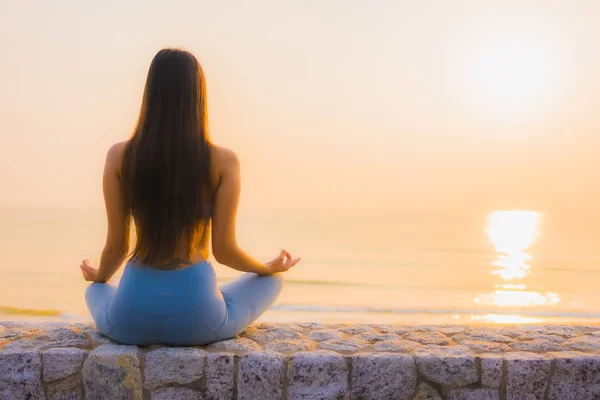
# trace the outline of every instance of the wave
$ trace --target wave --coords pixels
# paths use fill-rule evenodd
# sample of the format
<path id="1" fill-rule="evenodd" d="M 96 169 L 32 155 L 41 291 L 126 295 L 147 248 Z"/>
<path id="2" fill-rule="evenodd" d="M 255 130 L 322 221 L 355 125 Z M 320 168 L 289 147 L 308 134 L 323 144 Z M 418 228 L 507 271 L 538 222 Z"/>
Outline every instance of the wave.
<path id="1" fill-rule="evenodd" d="M 21 308 L 9 306 L 0 306 L 0 314 L 18 316 L 44 317 L 58 317 L 67 318 L 68 316 L 64 314 L 62 311 L 50 309 L 35 309 Z"/>

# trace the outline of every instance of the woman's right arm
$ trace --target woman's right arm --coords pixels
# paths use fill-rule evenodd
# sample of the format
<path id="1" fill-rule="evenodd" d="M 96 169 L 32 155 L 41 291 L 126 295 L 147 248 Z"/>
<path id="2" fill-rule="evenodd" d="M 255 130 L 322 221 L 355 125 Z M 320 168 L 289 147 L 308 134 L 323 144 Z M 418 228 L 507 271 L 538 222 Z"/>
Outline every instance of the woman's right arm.
<path id="1" fill-rule="evenodd" d="M 249 255 L 238 246 L 236 238 L 236 219 L 241 187 L 240 168 L 239 160 L 236 154 L 230 150 L 218 147 L 218 157 L 219 181 L 216 192 L 212 223 L 212 246 L 213 254 L 217 262 L 243 272 L 253 272 L 260 275 L 268 275 L 287 270 L 297 263 L 300 259 L 292 260 L 290 255 L 285 250 L 274 260 L 266 264 L 258 261 Z"/>

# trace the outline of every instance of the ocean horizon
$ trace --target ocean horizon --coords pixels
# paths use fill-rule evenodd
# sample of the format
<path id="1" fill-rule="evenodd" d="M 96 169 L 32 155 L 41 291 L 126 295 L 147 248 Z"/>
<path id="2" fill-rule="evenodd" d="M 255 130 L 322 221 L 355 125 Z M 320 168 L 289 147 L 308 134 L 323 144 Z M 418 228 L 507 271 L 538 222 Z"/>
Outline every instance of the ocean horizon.
<path id="1" fill-rule="evenodd" d="M 239 242 L 249 253 L 261 260 L 271 259 L 282 246 L 303 258 L 303 262 L 286 274 L 285 289 L 275 304 L 259 321 L 307 321 L 369 323 L 470 324 L 600 323 L 600 297 L 593 282 L 600 273 L 600 257 L 593 244 L 600 242 L 600 226 L 593 217 L 583 221 L 564 220 L 560 214 L 494 210 L 474 213 L 414 212 L 349 209 L 334 210 L 306 209 L 241 209 L 238 227 Z M 104 243 L 106 224 L 103 208 L 90 207 L 5 207 L 0 209 L 0 241 L 4 249 L 0 253 L 0 319 L 53 320 L 90 320 L 83 297 L 87 283 L 81 278 L 78 266 L 81 259 L 88 258 L 96 266 Z M 239 273 L 212 261 L 220 284 L 234 279 Z"/>

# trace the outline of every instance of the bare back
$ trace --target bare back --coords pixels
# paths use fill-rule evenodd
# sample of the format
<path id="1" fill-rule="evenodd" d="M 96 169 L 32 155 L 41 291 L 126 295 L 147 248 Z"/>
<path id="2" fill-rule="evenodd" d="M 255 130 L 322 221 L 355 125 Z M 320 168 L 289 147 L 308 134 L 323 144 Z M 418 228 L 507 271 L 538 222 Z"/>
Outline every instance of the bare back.
<path id="1" fill-rule="evenodd" d="M 210 254 L 209 245 L 225 246 L 232 238 L 231 232 L 235 232 L 235 220 L 239 198 L 240 177 L 239 172 L 239 161 L 236 154 L 232 150 L 213 144 L 212 149 L 211 169 L 212 183 L 215 192 L 214 203 L 206 205 L 210 212 L 211 224 L 206 228 L 212 230 L 212 237 L 209 231 L 206 236 L 212 239 L 197 244 L 195 253 L 190 260 L 188 256 L 188 247 L 189 239 L 188 235 L 184 235 L 180 238 L 178 247 L 170 262 L 162 265 L 152 266 L 159 269 L 178 269 L 207 260 Z M 123 196 L 120 181 L 125 151 L 128 141 L 124 141 L 116 144 L 112 147 L 107 158 L 107 164 L 105 168 L 105 180 L 113 180 L 106 174 L 113 175 L 115 185 L 104 184 L 105 198 L 108 209 L 113 204 L 117 205 L 121 203 Z M 235 233 L 232 240 L 235 241 Z"/>

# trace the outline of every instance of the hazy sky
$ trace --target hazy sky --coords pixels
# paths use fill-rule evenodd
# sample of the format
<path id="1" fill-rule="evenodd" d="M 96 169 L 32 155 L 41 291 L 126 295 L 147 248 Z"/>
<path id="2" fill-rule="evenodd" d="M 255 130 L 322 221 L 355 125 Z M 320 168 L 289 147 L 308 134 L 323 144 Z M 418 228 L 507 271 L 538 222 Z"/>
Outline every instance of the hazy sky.
<path id="1" fill-rule="evenodd" d="M 243 207 L 342 207 L 416 209 L 477 209 L 526 208 L 540 211 L 573 209 L 598 214 L 600 199 L 600 1 L 488 1 L 484 0 L 460 1 L 174 1 L 0 1 L 0 206 L 29 205 L 97 205 L 102 203 L 100 180 L 105 153 L 112 143 L 129 137 L 137 116 L 146 72 L 153 55 L 164 46 L 183 46 L 198 55 L 207 75 L 211 134 L 215 142 L 236 149 L 243 163 Z"/>

